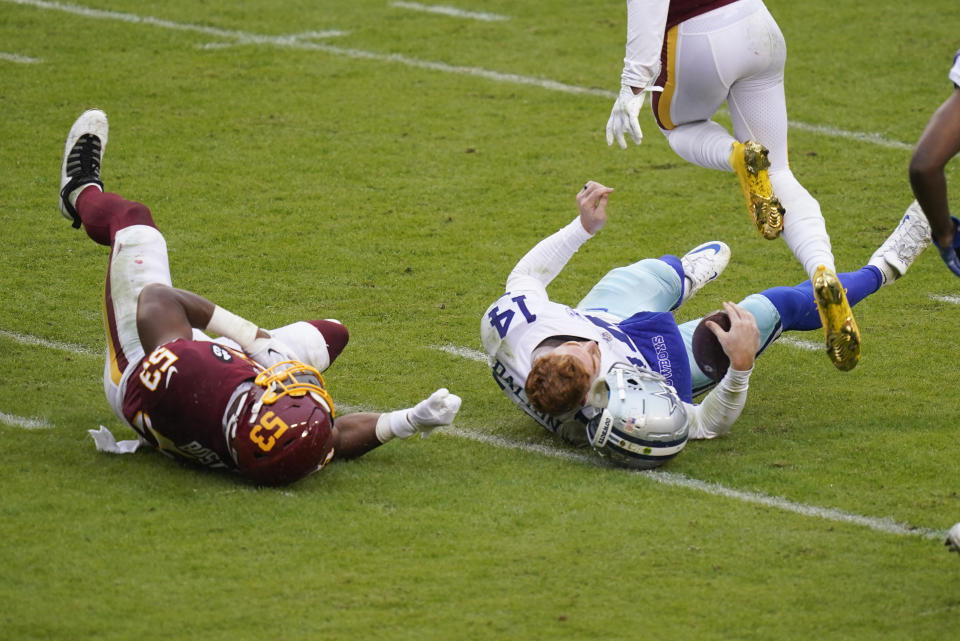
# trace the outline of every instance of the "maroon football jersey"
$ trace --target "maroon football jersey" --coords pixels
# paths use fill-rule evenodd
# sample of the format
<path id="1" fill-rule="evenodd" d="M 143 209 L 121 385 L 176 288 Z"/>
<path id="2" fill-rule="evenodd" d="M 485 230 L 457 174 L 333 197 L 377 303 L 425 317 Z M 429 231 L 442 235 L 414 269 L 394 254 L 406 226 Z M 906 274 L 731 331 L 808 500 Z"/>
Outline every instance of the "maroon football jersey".
<path id="1" fill-rule="evenodd" d="M 222 419 L 232 393 L 242 382 L 254 379 L 261 369 L 244 354 L 213 342 L 178 339 L 157 348 L 142 361 L 136 373 L 131 376 L 124 396 L 123 415 L 143 438 L 168 455 L 215 468 L 235 468 L 224 433 Z"/>
<path id="2" fill-rule="evenodd" d="M 731 3 L 737 0 L 670 0 L 666 25 L 667 30 L 676 25 L 686 20 Z"/>

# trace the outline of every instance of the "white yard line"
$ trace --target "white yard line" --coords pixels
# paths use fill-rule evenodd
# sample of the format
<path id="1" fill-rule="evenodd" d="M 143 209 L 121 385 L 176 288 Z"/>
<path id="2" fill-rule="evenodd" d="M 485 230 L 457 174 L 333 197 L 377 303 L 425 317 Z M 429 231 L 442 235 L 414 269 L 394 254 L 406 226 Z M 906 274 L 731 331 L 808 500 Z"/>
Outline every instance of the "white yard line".
<path id="1" fill-rule="evenodd" d="M 807 351 L 820 351 L 825 350 L 825 344 L 822 342 L 800 339 L 787 336 L 787 337 L 782 336 L 774 343 L 785 345 Z"/>
<path id="2" fill-rule="evenodd" d="M 451 17 L 471 19 L 488 22 L 509 20 L 508 16 L 483 12 L 475 12 L 442 5 L 428 5 L 415 2 L 406 2 L 399 1 L 395 2 L 391 2 L 389 6 L 416 11 L 439 14 Z"/>
<path id="3" fill-rule="evenodd" d="M 80 355 L 87 356 L 103 357 L 104 353 L 102 350 L 96 350 L 80 345 L 57 341 L 53 341 L 38 337 L 18 333 L 0 329 L 0 338 L 8 339 L 23 345 L 34 346 L 39 346 Z"/>
<path id="4" fill-rule="evenodd" d="M 171 21 L 154 17 L 92 8 L 78 5 L 40 0 L 3 0 L 1 1 L 43 9 L 59 11 L 96 19 L 120 21 L 135 24 L 140 24 L 172 30 L 193 32 L 236 40 L 245 43 L 284 45 L 301 37 L 313 38 L 345 35 L 343 31 L 308 32 L 300 35 L 268 36 L 246 32 Z"/>
<path id="5" fill-rule="evenodd" d="M 575 86 L 547 79 L 494 71 L 477 67 L 461 66 L 412 58 L 398 54 L 387 54 L 362 50 L 342 48 L 310 41 L 321 36 L 344 35 L 345 32 L 336 31 L 274 36 L 181 23 L 146 16 L 94 9 L 77 5 L 39 0 L 0 0 L 4 2 L 69 13 L 97 19 L 116 20 L 175 30 L 196 32 L 230 39 L 235 44 L 266 44 L 276 46 L 319 51 L 348 58 L 371 60 L 453 74 L 474 76 L 498 82 L 532 86 L 548 90 L 572 94 L 600 96 L 610 101 L 616 97 L 616 93 L 605 89 Z M 877 133 L 850 131 L 828 126 L 812 124 L 791 120 L 788 125 L 797 129 L 817 133 L 835 138 L 842 138 L 888 148 L 907 150 L 913 148 L 911 144 L 889 139 Z M 231 43 L 204 44 L 207 48 L 224 48 Z"/>
<path id="6" fill-rule="evenodd" d="M 4 52 L 0 52 L 0 60 L 5 60 L 10 62 L 27 64 L 43 62 L 42 60 L 16 54 Z"/>
<path id="7" fill-rule="evenodd" d="M 628 472 L 667 486 L 688 488 L 714 496 L 729 498 L 752 504 L 760 505 L 819 519 L 862 526 L 878 532 L 900 536 L 917 536 L 927 539 L 945 539 L 946 531 L 912 526 L 885 518 L 870 517 L 835 509 L 802 504 L 779 497 L 728 488 L 719 484 L 691 478 L 685 475 L 659 470 Z M 471 440 L 500 448 L 522 451 L 553 458 L 585 464 L 598 465 L 599 461 L 595 457 L 545 445 L 522 443 L 465 428 L 452 426 L 437 432 Z"/>
<path id="8" fill-rule="evenodd" d="M 478 350 L 452 345 L 435 345 L 430 348 L 445 352 L 449 354 L 470 360 L 479 362 L 488 363 L 489 359 L 485 353 Z"/>
<path id="9" fill-rule="evenodd" d="M 960 304 L 960 296 L 950 295 L 946 295 L 930 294 L 929 297 L 934 300 L 951 304 Z"/>
<path id="10" fill-rule="evenodd" d="M 4 423 L 12 426 L 30 430 L 43 429 L 48 429 L 53 426 L 43 419 L 33 418 L 27 418 L 9 414 L 0 411 L 0 423 Z"/>
<path id="11" fill-rule="evenodd" d="M 841 138 L 894 149 L 913 150 L 913 145 L 908 143 L 889 139 L 877 133 L 853 132 L 829 126 L 811 124 L 793 120 L 788 120 L 789 127 L 795 129 L 824 135 L 833 138 Z"/>

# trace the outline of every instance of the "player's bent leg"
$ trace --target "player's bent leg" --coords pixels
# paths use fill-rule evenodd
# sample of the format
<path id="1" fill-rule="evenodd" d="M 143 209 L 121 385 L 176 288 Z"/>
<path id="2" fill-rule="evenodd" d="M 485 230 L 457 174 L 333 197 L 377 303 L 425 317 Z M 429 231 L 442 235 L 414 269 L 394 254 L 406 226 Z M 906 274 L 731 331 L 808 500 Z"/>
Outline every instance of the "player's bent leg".
<path id="1" fill-rule="evenodd" d="M 684 287 L 680 259 L 674 256 L 665 256 L 660 259 L 645 259 L 629 265 L 611 270 L 600 280 L 576 306 L 577 310 L 605 312 L 621 318 L 627 318 L 641 311 L 659 312 L 672 310 L 679 305 Z"/>
<path id="2" fill-rule="evenodd" d="M 105 388 L 108 400 L 120 417 L 125 376 L 144 356 L 137 328 L 137 305 L 140 292 L 146 285 L 153 283 L 171 285 L 166 245 L 165 239 L 155 227 L 144 225 L 135 225 L 117 230 L 106 281 L 104 301 L 104 318 L 108 351 L 104 377 Z"/>
<path id="3" fill-rule="evenodd" d="M 345 326 L 335 321 L 327 320 L 317 320 L 315 321 L 299 321 L 280 328 L 267 330 L 269 333 L 287 346 L 304 362 L 322 372 L 326 370 L 342 351 L 349 339 L 349 333 Z"/>
<path id="4" fill-rule="evenodd" d="M 688 162 L 704 168 L 730 172 L 729 160 L 731 145 L 736 142 L 733 136 L 721 125 L 711 120 L 680 124 L 669 130 L 661 129 L 669 144 L 676 154 Z"/>
<path id="5" fill-rule="evenodd" d="M 86 232 L 91 239 L 102 245 L 111 245 L 117 232 L 127 227 L 138 225 L 156 227 L 149 208 L 141 203 L 125 199 L 116 194 L 103 192 L 95 188 L 88 188 L 81 191 L 76 200 L 76 210 Z"/>

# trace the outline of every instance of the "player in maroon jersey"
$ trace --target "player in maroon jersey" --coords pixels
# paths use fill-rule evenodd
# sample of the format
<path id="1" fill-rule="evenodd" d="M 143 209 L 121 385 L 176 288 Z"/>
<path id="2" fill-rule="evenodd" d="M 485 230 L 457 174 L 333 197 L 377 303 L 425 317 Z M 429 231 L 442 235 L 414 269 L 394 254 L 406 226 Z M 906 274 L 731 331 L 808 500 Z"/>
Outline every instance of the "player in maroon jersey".
<path id="1" fill-rule="evenodd" d="M 960 276 L 960 220 L 951 216 L 947 194 L 947 185 L 944 172 L 945 165 L 960 152 L 960 50 L 955 54 L 949 77 L 954 86 L 953 92 L 937 109 L 931 117 L 915 147 L 909 167 L 910 183 L 918 205 L 927 217 L 931 226 L 933 240 L 942 258 L 948 267 L 956 276 Z"/>
<path id="2" fill-rule="evenodd" d="M 831 244 L 819 203 L 796 179 L 789 166 L 787 144 L 788 123 L 784 87 L 786 44 L 782 32 L 762 0 L 627 0 L 627 41 L 619 94 L 605 129 L 608 146 L 615 141 L 625 150 L 627 133 L 637 145 L 643 139 L 637 118 L 646 92 L 653 92 L 651 102 L 657 123 L 673 150 L 682 158 L 702 167 L 735 172 L 744 193 L 747 209 L 760 233 L 769 240 L 781 235 L 814 284 L 815 297 L 825 334 L 826 350 L 836 368 L 846 371 L 856 366 L 860 356 L 860 332 L 837 276 Z M 728 106 L 734 135 L 712 118 L 725 102 Z"/>
<path id="3" fill-rule="evenodd" d="M 411 408 L 385 413 L 359 412 L 334 419 L 335 409 L 321 374 L 347 345 L 348 330 L 337 321 L 314 320 L 267 331 L 194 293 L 172 287 L 165 241 L 146 206 L 103 191 L 99 170 L 108 136 L 108 120 L 101 110 L 87 110 L 76 121 L 67 136 L 61 174 L 60 211 L 95 242 L 111 247 L 104 302 L 108 352 L 104 373 L 105 393 L 114 411 L 139 434 L 139 443 L 119 445 L 105 429 L 93 434 L 100 450 L 131 451 L 144 442 L 175 458 L 214 468 L 235 469 L 257 483 L 286 485 L 322 468 L 330 459 L 357 457 L 393 438 L 406 438 L 452 422 L 462 400 L 442 388 Z"/>

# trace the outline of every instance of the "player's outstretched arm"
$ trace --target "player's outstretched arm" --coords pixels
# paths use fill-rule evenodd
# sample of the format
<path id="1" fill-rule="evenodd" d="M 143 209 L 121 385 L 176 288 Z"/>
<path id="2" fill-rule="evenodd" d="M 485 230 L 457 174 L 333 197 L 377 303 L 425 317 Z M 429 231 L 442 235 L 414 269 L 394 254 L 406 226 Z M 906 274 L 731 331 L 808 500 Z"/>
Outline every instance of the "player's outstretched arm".
<path id="1" fill-rule="evenodd" d="M 949 160 L 960 152 L 960 89 L 956 89 L 953 93 L 934 113 L 917 143 L 909 165 L 909 178 L 914 194 L 930 223 L 934 241 L 942 248 L 952 247 L 955 234 L 955 226 L 950 214 L 947 196 L 947 186 L 944 169 Z"/>
<path id="2" fill-rule="evenodd" d="M 664 36 L 669 0 L 627 0 L 627 37 L 620 90 L 606 125 L 606 140 L 609 147 L 615 140 L 621 149 L 627 149 L 625 133 L 638 145 L 642 143 L 642 133 L 638 118 L 646 92 L 655 89 L 651 85 L 660 73 L 661 64 L 660 57 Z"/>
<path id="3" fill-rule="evenodd" d="M 334 431 L 336 458 L 345 459 L 356 458 L 395 438 L 405 439 L 420 432 L 422 438 L 427 436 L 435 429 L 452 423 L 461 405 L 462 401 L 460 397 L 451 393 L 445 388 L 441 388 L 413 407 L 381 414 L 366 412 L 351 414 L 336 419 Z"/>
<path id="4" fill-rule="evenodd" d="M 539 242 L 521 258 L 508 276 L 505 291 L 514 292 L 534 292 L 546 298 L 545 288 L 559 273 L 582 244 L 591 238 L 594 233 L 602 228 L 606 221 L 606 210 L 609 194 L 614 190 L 593 181 L 588 181 L 576 196 L 579 215 L 563 228 Z"/>

